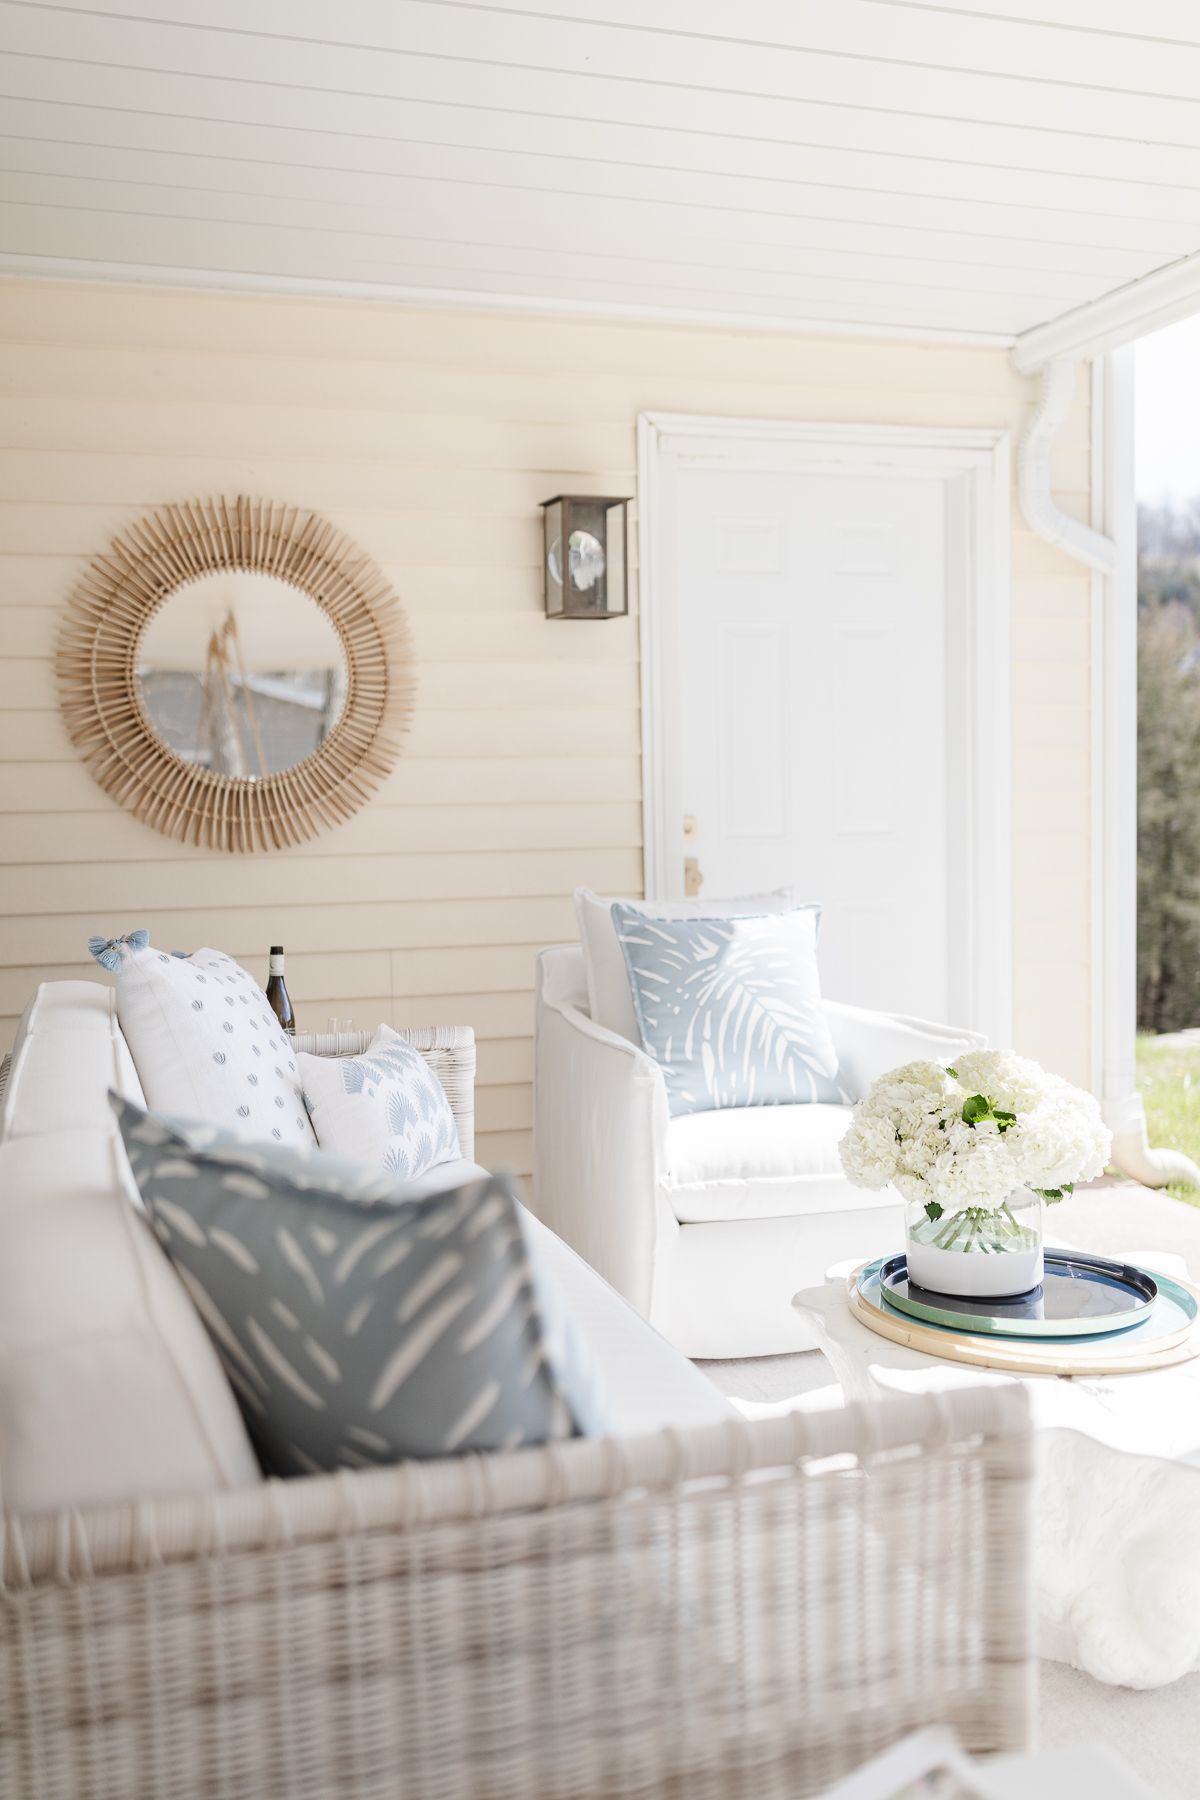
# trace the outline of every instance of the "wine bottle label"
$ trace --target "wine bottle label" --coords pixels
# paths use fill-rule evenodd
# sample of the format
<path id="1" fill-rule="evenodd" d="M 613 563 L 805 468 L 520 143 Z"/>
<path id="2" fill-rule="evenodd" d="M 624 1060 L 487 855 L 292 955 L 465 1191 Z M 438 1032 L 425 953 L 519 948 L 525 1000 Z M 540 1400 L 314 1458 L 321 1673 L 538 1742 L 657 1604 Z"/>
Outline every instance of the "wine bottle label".
<path id="1" fill-rule="evenodd" d="M 284 958 L 282 954 L 278 956 L 271 956 L 269 959 L 269 976 L 284 976 Z"/>

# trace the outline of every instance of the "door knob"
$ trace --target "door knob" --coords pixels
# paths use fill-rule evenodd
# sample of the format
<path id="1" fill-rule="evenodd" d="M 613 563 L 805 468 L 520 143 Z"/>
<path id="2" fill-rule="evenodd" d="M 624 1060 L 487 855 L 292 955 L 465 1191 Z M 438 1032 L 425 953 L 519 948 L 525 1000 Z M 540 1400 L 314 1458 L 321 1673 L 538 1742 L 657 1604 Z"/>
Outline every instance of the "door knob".
<path id="1" fill-rule="evenodd" d="M 697 857 L 689 857 L 684 860 L 684 885 L 686 897 L 698 897 L 701 891 L 704 877 Z"/>

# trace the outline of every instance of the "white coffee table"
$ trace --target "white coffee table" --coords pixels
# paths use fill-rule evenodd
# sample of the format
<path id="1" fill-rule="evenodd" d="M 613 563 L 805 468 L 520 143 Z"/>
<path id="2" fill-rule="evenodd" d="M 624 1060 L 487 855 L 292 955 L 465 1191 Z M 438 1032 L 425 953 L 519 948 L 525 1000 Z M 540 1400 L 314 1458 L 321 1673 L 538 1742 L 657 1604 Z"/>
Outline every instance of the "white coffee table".
<path id="1" fill-rule="evenodd" d="M 810 1320 L 847 1401 L 877 1399 L 885 1392 L 926 1392 L 989 1381 L 1021 1380 L 1030 1394 L 1038 1447 L 1034 1532 L 1040 1655 L 1071 1664 L 1106 1683 L 1148 1688 L 1164 1685 L 1200 1666 L 1200 1359 L 1152 1373 L 1099 1377 L 1010 1376 L 945 1362 L 878 1336 L 852 1316 L 846 1300 L 850 1264 L 831 1270 L 822 1286 L 802 1290 L 792 1301 Z M 1127 1260 L 1170 1274 L 1186 1274 L 1179 1258 L 1130 1252 Z"/>

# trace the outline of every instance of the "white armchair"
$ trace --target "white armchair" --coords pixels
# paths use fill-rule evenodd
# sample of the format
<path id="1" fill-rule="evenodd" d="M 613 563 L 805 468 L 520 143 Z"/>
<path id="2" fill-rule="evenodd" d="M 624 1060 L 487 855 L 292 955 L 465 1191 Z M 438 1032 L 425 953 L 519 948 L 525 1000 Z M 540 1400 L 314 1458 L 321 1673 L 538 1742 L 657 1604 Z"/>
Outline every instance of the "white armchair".
<path id="1" fill-rule="evenodd" d="M 837 1145 L 850 1119 L 847 1106 L 814 1105 L 738 1108 L 670 1118 L 661 1069 L 639 1046 L 591 1021 L 582 948 L 545 949 L 538 957 L 535 1035 L 534 1198 L 539 1215 L 687 1356 L 705 1358 L 747 1357 L 814 1347 L 809 1329 L 789 1304 L 798 1288 L 819 1282 L 831 1262 L 880 1255 L 902 1245 L 902 1212 L 894 1194 L 857 1191 L 842 1175 Z M 948 1060 L 985 1042 L 977 1033 L 828 1002 L 824 1006 L 847 1084 L 856 1098 L 887 1068 L 921 1057 Z"/>

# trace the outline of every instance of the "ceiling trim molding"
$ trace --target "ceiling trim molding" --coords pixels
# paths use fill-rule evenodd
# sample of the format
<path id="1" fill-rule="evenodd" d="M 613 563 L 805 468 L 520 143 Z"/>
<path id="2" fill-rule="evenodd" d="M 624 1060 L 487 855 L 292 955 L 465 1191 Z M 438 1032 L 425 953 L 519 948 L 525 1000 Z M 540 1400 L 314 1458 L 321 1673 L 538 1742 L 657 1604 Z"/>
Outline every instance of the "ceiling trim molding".
<path id="1" fill-rule="evenodd" d="M 1012 349 L 1018 340 L 1013 334 L 974 332 L 947 328 L 719 311 L 401 285 L 100 262 L 0 253 L 0 279 L 24 279 L 155 287 L 179 290 L 339 299 L 427 308 L 597 319 L 604 321 L 807 336 L 824 336 L 888 342 L 911 342 L 974 349 Z"/>
<path id="2" fill-rule="evenodd" d="M 1105 295 L 1017 335 L 1012 354 L 1013 367 L 1021 374 L 1033 374 L 1060 358 L 1093 358 L 1124 346 L 1145 335 L 1200 312 L 1200 251 L 1156 270 Z"/>

